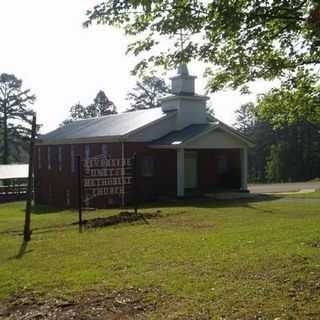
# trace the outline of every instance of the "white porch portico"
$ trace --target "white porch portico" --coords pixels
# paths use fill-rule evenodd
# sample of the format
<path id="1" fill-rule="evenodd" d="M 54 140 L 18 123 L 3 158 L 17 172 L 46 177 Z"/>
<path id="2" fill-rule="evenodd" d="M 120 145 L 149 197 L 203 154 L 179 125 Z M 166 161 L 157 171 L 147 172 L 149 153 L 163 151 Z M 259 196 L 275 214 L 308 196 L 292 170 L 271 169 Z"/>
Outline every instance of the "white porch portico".
<path id="1" fill-rule="evenodd" d="M 201 174 L 201 172 L 198 172 L 198 165 L 197 161 L 190 161 L 190 157 L 187 155 L 191 152 L 187 150 L 189 149 L 179 148 L 177 151 L 177 197 L 185 197 L 185 191 L 189 189 L 198 189 L 198 183 L 197 179 Z M 239 190 L 243 191 L 247 191 L 247 148 L 246 147 L 239 149 L 241 167 L 240 168 L 240 180 L 239 182 L 240 186 Z M 202 149 L 198 149 L 198 151 L 191 151 L 193 155 L 196 155 L 197 160 L 198 152 Z M 219 167 L 216 167 L 216 170 L 219 170 Z M 216 150 L 222 150 L 221 148 Z M 226 168 L 229 168 L 228 164 Z"/>
<path id="2" fill-rule="evenodd" d="M 247 149 L 252 143 L 229 127 L 221 123 L 202 125 L 192 125 L 168 135 L 154 143 L 152 147 L 159 149 L 176 149 L 177 185 L 177 196 L 181 197 L 185 196 L 185 191 L 189 189 L 194 189 L 205 190 L 209 188 L 218 189 L 229 189 L 247 191 L 247 171 L 248 173 Z"/>

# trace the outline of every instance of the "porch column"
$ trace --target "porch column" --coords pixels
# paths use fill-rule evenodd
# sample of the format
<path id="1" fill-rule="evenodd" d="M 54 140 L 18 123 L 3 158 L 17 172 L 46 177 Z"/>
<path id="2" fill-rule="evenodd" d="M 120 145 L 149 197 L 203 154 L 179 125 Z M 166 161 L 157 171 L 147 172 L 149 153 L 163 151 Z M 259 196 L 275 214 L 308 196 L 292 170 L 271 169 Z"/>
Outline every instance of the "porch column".
<path id="1" fill-rule="evenodd" d="M 247 187 L 248 167 L 248 161 L 247 148 L 245 147 L 241 149 L 240 148 L 241 166 L 241 190 L 246 191 L 248 190 Z"/>
<path id="2" fill-rule="evenodd" d="M 183 197 L 184 195 L 184 149 L 177 149 L 177 196 L 179 197 Z"/>

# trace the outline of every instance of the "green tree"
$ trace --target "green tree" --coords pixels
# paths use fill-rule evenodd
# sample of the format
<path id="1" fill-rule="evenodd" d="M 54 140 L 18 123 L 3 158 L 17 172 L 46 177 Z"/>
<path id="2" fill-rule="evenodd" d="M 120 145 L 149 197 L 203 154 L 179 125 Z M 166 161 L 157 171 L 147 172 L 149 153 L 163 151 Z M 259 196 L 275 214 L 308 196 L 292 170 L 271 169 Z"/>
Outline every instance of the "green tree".
<path id="1" fill-rule="evenodd" d="M 305 70 L 299 69 L 296 74 L 285 81 L 277 88 L 272 89 L 265 94 L 260 96 L 255 107 L 256 113 L 260 123 L 265 123 L 273 128 L 271 136 L 267 134 L 274 139 L 262 139 L 258 145 L 264 146 L 264 141 L 268 143 L 261 150 L 267 160 L 266 169 L 269 181 L 296 181 L 314 178 L 320 176 L 320 94 L 319 77 Z M 258 132 L 254 129 L 254 134 L 259 136 Z M 262 153 L 256 152 L 257 157 Z M 271 144 L 274 146 L 270 149 Z"/>
<path id="2" fill-rule="evenodd" d="M 150 65 L 161 65 L 167 68 L 171 68 L 181 62 L 187 62 L 193 59 L 212 65 L 206 72 L 209 90 L 214 91 L 227 87 L 238 88 L 255 79 L 264 79 L 285 78 L 295 73 L 300 68 L 307 70 L 320 65 L 320 5 L 318 0 L 256 0 L 234 1 L 225 0 L 217 1 L 191 0 L 106 0 L 87 12 L 87 19 L 85 26 L 95 23 L 122 27 L 126 35 L 133 36 L 135 41 L 128 47 L 128 52 L 145 57 L 135 67 L 134 72 L 142 72 Z M 161 36 L 165 37 L 169 46 L 168 50 L 163 50 Z M 184 37 L 182 47 L 179 35 L 183 31 L 189 38 Z"/>
<path id="3" fill-rule="evenodd" d="M 139 110 L 160 107 L 159 99 L 167 95 L 170 91 L 169 87 L 166 84 L 164 80 L 158 77 L 154 76 L 146 76 L 141 81 L 137 81 L 135 87 L 127 95 L 127 99 L 130 103 L 129 111 Z"/>
<path id="4" fill-rule="evenodd" d="M 260 96 L 257 107 L 260 118 L 270 122 L 275 127 L 282 127 L 288 124 L 291 124 L 305 122 L 309 122 L 315 126 L 320 125 L 320 92 L 319 77 L 308 72 L 307 71 L 299 70 L 295 76 L 283 82 L 279 88 L 274 88 L 264 95 Z"/>
<path id="5" fill-rule="evenodd" d="M 245 104 L 240 106 L 240 108 L 235 111 L 236 117 L 236 122 L 234 125 L 240 132 L 249 136 L 253 132 L 251 131 L 255 128 L 256 118 L 255 111 L 255 107 L 253 103 L 247 103 Z"/>
<path id="6" fill-rule="evenodd" d="M 103 90 L 100 90 L 94 99 L 93 104 L 87 106 L 87 112 L 89 116 L 90 117 L 97 117 L 104 116 L 117 113 L 115 104 L 108 98 Z"/>
<path id="7" fill-rule="evenodd" d="M 248 103 L 241 106 L 235 113 L 236 117 L 236 121 L 234 125 L 239 131 L 247 136 L 255 143 L 254 147 L 250 148 L 248 153 L 249 167 L 249 180 L 252 182 L 266 182 L 266 169 L 267 159 L 270 153 L 270 146 L 276 142 L 276 134 L 272 127 L 267 122 L 260 119 L 257 116 L 256 106 L 252 103 Z"/>
<path id="8" fill-rule="evenodd" d="M 10 160 L 19 158 L 19 154 L 24 151 L 25 152 L 26 145 L 30 132 L 31 118 L 30 116 L 34 113 L 30 107 L 35 102 L 35 96 L 31 94 L 29 89 L 22 89 L 22 81 L 12 74 L 2 73 L 0 76 L 0 117 L 1 123 L 0 132 L 1 136 L 0 140 L 1 146 L 1 160 L 3 164 L 8 164 Z"/>
<path id="9" fill-rule="evenodd" d="M 88 117 L 86 110 L 86 107 L 85 107 L 79 102 L 78 102 L 70 108 L 70 118 L 74 120 L 89 118 Z"/>
<path id="10" fill-rule="evenodd" d="M 268 182 L 281 182 L 282 180 L 282 172 L 283 168 L 282 153 L 283 151 L 282 144 L 277 144 L 275 145 L 271 145 L 270 154 L 270 155 L 267 160 L 266 167 L 266 177 Z"/>
<path id="11" fill-rule="evenodd" d="M 62 122 L 61 126 L 65 125 L 75 120 L 85 119 L 104 116 L 117 113 L 115 104 L 110 100 L 109 100 L 104 91 L 100 90 L 94 99 L 93 103 L 87 106 L 84 106 L 79 102 L 72 106 L 69 111 L 70 117 Z"/>
<path id="12" fill-rule="evenodd" d="M 320 176 L 320 133 L 317 126 L 312 122 L 304 120 L 296 121 L 292 124 L 285 120 L 280 126 L 276 125 L 267 118 L 261 118 L 259 113 L 260 103 L 255 104 L 246 104 L 240 107 L 236 114 L 236 122 L 235 126 L 243 133 L 249 136 L 255 142 L 255 146 L 249 149 L 249 178 L 251 182 L 257 182 L 301 181 L 315 178 Z M 282 107 L 277 104 L 277 100 L 270 100 L 269 103 L 274 109 L 274 114 L 270 114 L 272 120 L 277 118 L 276 111 Z M 290 94 L 295 95 L 294 91 Z M 291 96 L 288 96 L 289 101 Z"/>

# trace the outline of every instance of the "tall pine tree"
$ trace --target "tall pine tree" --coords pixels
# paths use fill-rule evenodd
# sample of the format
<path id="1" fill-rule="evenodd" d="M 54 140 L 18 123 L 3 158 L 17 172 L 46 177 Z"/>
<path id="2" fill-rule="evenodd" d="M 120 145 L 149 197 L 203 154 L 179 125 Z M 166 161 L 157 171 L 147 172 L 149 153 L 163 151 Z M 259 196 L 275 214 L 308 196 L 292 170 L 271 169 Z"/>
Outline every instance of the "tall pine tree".
<path id="1" fill-rule="evenodd" d="M 31 94 L 29 89 L 22 89 L 22 81 L 12 74 L 2 73 L 0 76 L 0 117 L 1 123 L 0 132 L 1 136 L 0 140 L 1 160 L 2 164 L 7 164 L 12 160 L 10 159 L 17 161 L 17 154 L 26 146 L 25 142 L 28 138 L 30 131 L 31 120 L 30 116 L 34 113 L 30 107 L 35 102 L 35 95 Z"/>

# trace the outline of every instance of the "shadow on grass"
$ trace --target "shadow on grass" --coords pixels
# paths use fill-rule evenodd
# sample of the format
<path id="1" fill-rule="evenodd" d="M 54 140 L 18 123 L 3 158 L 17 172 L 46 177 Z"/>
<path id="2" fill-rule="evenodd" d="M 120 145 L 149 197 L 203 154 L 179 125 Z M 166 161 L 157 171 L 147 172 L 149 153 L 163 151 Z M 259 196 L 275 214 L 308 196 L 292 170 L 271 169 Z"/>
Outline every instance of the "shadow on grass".
<path id="1" fill-rule="evenodd" d="M 180 207 L 191 206 L 201 208 L 212 208 L 235 207 L 243 207 L 252 203 L 263 202 L 277 200 L 283 198 L 280 196 L 268 195 L 264 194 L 260 194 L 254 197 L 245 199 L 237 199 L 223 200 L 204 197 L 199 196 L 180 199 L 173 197 L 169 197 L 165 199 L 158 200 L 147 202 L 143 202 L 138 206 L 142 209 L 149 209 L 171 207 Z M 65 211 L 75 211 L 75 208 L 62 208 L 46 205 L 34 205 L 32 208 L 32 214 L 40 215 L 45 214 L 57 213 Z M 129 209 L 133 208 L 133 205 L 128 205 L 127 208 Z M 113 207 L 112 209 L 117 209 L 117 207 Z"/>
<path id="2" fill-rule="evenodd" d="M 61 224 L 51 225 L 53 226 L 36 227 L 32 229 L 33 234 L 35 235 L 43 233 L 57 232 L 61 232 L 68 228 L 74 227 L 74 225 L 78 225 L 78 222 L 73 222 L 69 223 Z M 18 229 L 14 229 L 16 230 L 10 230 L 0 231 L 0 234 L 5 234 L 17 236 L 18 235 L 23 235 L 22 231 Z"/>
<path id="3" fill-rule="evenodd" d="M 28 242 L 24 241 L 23 241 L 21 245 L 18 253 L 15 258 L 18 259 L 22 258 L 25 254 L 27 251 Z"/>
<path id="4" fill-rule="evenodd" d="M 90 225 L 94 229 L 98 227 L 105 227 L 111 225 L 137 222 L 143 218 L 146 213 L 141 214 L 141 210 L 153 210 L 171 207 L 174 208 L 180 208 L 183 210 L 176 212 L 172 212 L 168 215 L 177 215 L 188 213 L 181 208 L 187 207 L 212 209 L 225 208 L 240 208 L 254 210 L 258 213 L 275 213 L 275 210 L 256 207 L 252 204 L 277 200 L 286 198 L 285 197 L 270 195 L 259 195 L 255 197 L 245 199 L 223 200 L 219 200 L 203 197 L 180 199 L 173 198 L 164 200 L 145 203 L 141 203 L 139 207 L 139 219 L 130 219 L 133 217 L 127 218 L 119 218 L 119 215 L 107 217 L 95 218 L 86 220 L 83 226 L 86 230 Z M 77 227 L 79 223 L 75 221 L 69 223 L 33 228 L 34 235 L 43 234 L 64 232 L 67 229 Z M 38 205 L 33 208 L 33 213 L 36 214 L 59 213 L 59 209 L 42 205 Z M 26 250 L 27 244 L 23 242 L 18 255 L 12 258 L 19 258 L 23 256 Z M 19 230 L 11 230 L 9 231 L 0 232 L 0 234 L 3 233 L 16 235 L 22 232 Z M 165 218 L 167 215 L 165 211 L 159 215 L 159 218 Z M 132 209 L 132 206 L 128 206 L 127 210 Z M 156 211 L 160 213 L 162 211 L 158 210 Z"/>
<path id="5" fill-rule="evenodd" d="M 33 251 L 31 250 L 27 251 L 28 243 L 29 242 L 23 241 L 21 244 L 21 245 L 18 252 L 15 256 L 10 257 L 8 260 L 19 259 L 20 259 L 27 253 Z"/>
<path id="6" fill-rule="evenodd" d="M 65 208 L 61 208 L 47 205 L 37 204 L 38 205 L 33 205 L 31 210 L 32 214 L 38 214 L 36 215 L 46 214 L 57 213 L 68 210 L 73 210 L 71 209 Z M 20 210 L 24 212 L 26 210 L 24 209 Z"/>
<path id="7" fill-rule="evenodd" d="M 251 207 L 250 204 L 255 203 L 272 201 L 281 199 L 281 196 L 267 195 L 262 194 L 255 197 L 243 199 L 223 200 L 204 197 L 191 198 L 179 199 L 176 198 L 168 199 L 165 201 L 157 201 L 153 202 L 143 203 L 140 206 L 141 209 L 163 208 L 170 207 L 182 207 L 191 206 L 197 208 L 217 208 L 240 207 L 238 208 L 245 207 Z"/>

